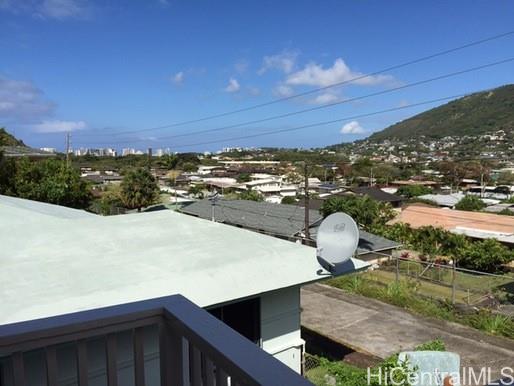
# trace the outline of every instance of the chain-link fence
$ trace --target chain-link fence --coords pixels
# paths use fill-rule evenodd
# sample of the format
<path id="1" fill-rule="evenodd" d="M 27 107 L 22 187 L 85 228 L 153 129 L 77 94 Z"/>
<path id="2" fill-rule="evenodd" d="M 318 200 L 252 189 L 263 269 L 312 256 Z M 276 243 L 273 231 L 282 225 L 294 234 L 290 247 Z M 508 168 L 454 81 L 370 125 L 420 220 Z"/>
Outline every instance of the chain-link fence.
<path id="1" fill-rule="evenodd" d="M 306 375 L 313 370 L 319 367 L 320 366 L 320 362 L 319 357 L 312 355 L 308 353 L 304 353 L 303 362 L 303 373 Z"/>
<path id="2" fill-rule="evenodd" d="M 483 305 L 492 306 L 502 304 L 514 304 L 514 276 L 510 274 L 499 275 L 459 268 L 451 265 L 400 257 L 396 257 L 380 265 L 379 269 L 375 270 L 372 274 L 383 281 L 405 279 L 414 280 L 419 293 L 429 297 L 469 305 Z"/>

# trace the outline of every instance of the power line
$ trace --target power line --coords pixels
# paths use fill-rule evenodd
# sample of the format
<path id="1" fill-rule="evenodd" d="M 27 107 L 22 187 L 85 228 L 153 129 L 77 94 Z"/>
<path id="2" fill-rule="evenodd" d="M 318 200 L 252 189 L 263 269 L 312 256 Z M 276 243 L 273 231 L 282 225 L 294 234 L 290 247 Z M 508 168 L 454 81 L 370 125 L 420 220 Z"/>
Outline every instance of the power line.
<path id="1" fill-rule="evenodd" d="M 211 132 L 215 132 L 245 126 L 252 124 L 260 123 L 315 111 L 338 105 L 344 104 L 382 95 L 409 88 L 436 81 L 449 78 L 468 73 L 503 64 L 514 61 L 514 57 L 506 59 L 454 72 L 441 75 L 388 89 L 332 103 L 287 113 L 231 125 L 179 134 L 154 138 L 154 140 L 163 140 L 189 136 Z M 144 139 L 134 139 L 130 140 L 103 142 L 108 144 L 120 144 L 147 141 Z M 91 144 L 100 144 L 101 142 L 94 142 Z M 182 146 L 174 146 L 177 147 L 184 147 Z"/>
<path id="2" fill-rule="evenodd" d="M 469 95 L 471 94 L 460 94 L 446 97 L 445 97 L 397 107 L 373 112 L 340 118 L 332 120 L 314 123 L 297 127 L 274 130 L 267 131 L 267 132 L 242 136 L 228 138 L 182 145 L 175 146 L 175 148 L 192 147 L 209 144 L 220 143 L 227 141 L 238 140 L 253 138 L 300 130 L 313 127 L 322 126 L 334 123 L 382 114 L 401 110 L 418 106 L 435 103 Z"/>
<path id="3" fill-rule="evenodd" d="M 468 43 L 463 45 L 444 50 L 428 55 L 379 70 L 371 73 L 358 76 L 353 78 L 303 92 L 262 103 L 235 110 L 211 115 L 200 118 L 173 123 L 149 128 L 126 131 L 109 134 L 95 134 L 103 136 L 129 134 L 148 131 L 158 130 L 182 126 L 193 123 L 197 123 L 240 113 L 268 106 L 289 100 L 313 94 L 322 91 L 354 82 L 408 66 L 465 49 L 509 36 L 514 34 L 513 30 Z M 81 136 L 93 136 L 93 134 Z"/>

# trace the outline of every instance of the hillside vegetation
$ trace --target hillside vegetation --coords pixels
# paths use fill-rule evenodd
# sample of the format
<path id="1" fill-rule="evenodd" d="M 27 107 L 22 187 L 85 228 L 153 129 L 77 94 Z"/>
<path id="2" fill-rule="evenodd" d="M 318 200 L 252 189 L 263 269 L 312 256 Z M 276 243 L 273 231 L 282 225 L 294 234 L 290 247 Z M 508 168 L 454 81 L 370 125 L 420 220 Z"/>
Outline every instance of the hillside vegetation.
<path id="1" fill-rule="evenodd" d="M 4 128 L 0 128 L 0 147 L 3 146 L 21 146 L 25 147 L 26 146 L 23 142 L 23 141 L 17 139 L 12 135 L 7 132 Z"/>
<path id="2" fill-rule="evenodd" d="M 400 122 L 370 136 L 368 140 L 377 141 L 387 139 L 406 139 L 424 136 L 432 138 L 441 138 L 447 136 L 481 135 L 499 130 L 514 131 L 514 85 L 507 85 L 489 91 L 476 93 L 450 102 L 446 104 L 432 109 Z"/>

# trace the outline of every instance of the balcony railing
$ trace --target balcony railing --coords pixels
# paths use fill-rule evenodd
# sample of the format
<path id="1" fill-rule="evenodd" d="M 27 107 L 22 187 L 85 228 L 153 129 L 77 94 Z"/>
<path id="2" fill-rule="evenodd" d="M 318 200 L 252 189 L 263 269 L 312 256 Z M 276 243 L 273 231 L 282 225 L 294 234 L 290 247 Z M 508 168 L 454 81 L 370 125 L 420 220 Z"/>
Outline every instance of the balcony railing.
<path id="1" fill-rule="evenodd" d="M 180 295 L 166 297 L 8 325 L 0 326 L 0 357 L 2 361 L 0 377 L 0 384 L 8 386 L 28 386 L 34 384 L 52 386 L 68 384 L 62 380 L 63 373 L 73 374 L 72 384 L 83 386 L 98 384 L 92 381 L 92 369 L 101 359 L 103 383 L 112 386 L 131 384 L 138 386 L 154 384 L 162 386 L 189 385 L 199 386 L 244 385 L 311 385 L 307 380 L 205 311 Z M 156 365 L 150 368 L 148 362 L 148 329 L 153 329 L 156 341 L 153 359 Z M 128 367 L 127 365 L 126 345 L 120 346 L 120 334 L 129 335 L 131 344 Z M 130 371 L 130 382 L 121 380 L 122 365 L 125 377 Z M 90 350 L 92 341 L 96 342 L 96 350 Z M 62 355 L 63 346 L 67 348 L 67 355 Z M 121 356 L 125 356 L 125 365 L 122 360 Z"/>

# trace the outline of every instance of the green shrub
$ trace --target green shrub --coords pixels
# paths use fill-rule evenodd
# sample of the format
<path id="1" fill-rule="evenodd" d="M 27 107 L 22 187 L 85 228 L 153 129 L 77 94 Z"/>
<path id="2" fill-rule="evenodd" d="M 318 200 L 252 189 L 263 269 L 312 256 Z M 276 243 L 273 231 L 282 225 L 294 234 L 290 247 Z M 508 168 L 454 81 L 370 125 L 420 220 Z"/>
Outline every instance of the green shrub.
<path id="1" fill-rule="evenodd" d="M 469 320 L 471 325 L 476 328 L 487 332 L 493 335 L 497 335 L 509 337 L 514 339 L 514 321 L 507 316 L 501 315 L 495 315 L 488 311 L 483 310 L 476 315 L 472 316 Z"/>
<path id="2" fill-rule="evenodd" d="M 435 340 L 424 343 L 420 345 L 415 348 L 415 351 L 446 351 L 446 348 L 444 342 L 440 339 L 435 339 Z"/>
<path id="3" fill-rule="evenodd" d="M 281 204 L 285 204 L 289 205 L 296 204 L 296 200 L 295 197 L 290 196 L 286 196 L 282 198 L 281 203 Z"/>
<path id="4" fill-rule="evenodd" d="M 407 186 L 402 186 L 398 188 L 396 194 L 408 198 L 418 197 L 419 196 L 432 193 L 432 189 L 428 187 L 421 185 L 405 185 Z"/>
<path id="5" fill-rule="evenodd" d="M 472 195 L 467 195 L 459 201 L 455 206 L 455 209 L 459 210 L 468 211 L 479 211 L 486 207 L 486 205 L 479 197 Z"/>
<path id="6" fill-rule="evenodd" d="M 264 201 L 264 196 L 260 193 L 258 191 L 252 190 L 246 190 L 248 191 L 244 191 L 239 195 L 239 199 L 243 200 L 258 201 L 256 202 Z"/>

